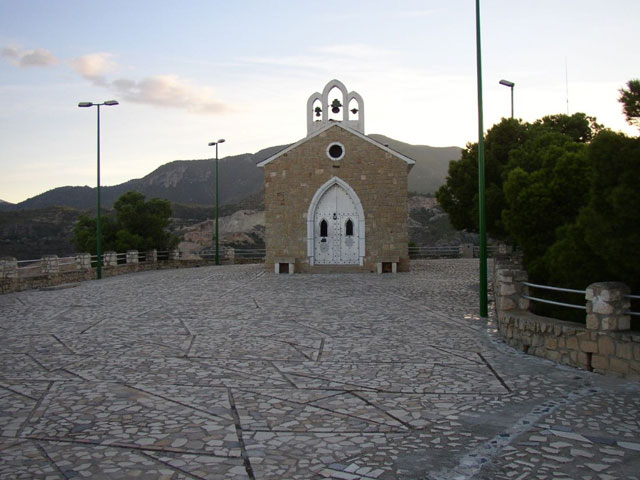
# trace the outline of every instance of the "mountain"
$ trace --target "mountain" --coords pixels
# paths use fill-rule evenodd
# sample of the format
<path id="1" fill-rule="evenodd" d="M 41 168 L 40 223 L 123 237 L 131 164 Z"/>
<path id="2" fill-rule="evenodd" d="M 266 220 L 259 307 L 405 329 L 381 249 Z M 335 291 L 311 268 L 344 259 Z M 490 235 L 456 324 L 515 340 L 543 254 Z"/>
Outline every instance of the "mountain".
<path id="1" fill-rule="evenodd" d="M 118 185 L 101 187 L 101 207 L 110 209 L 116 200 L 127 191 L 136 191 L 145 194 L 147 198 L 165 198 L 174 203 L 201 205 L 213 205 L 215 188 L 214 160 L 178 160 L 163 165 L 141 179 L 135 179 Z M 449 161 L 460 158 L 461 151 L 460 147 L 447 147 L 443 148 L 408 144 L 381 135 L 373 134 L 371 138 L 417 161 L 409 176 L 409 191 L 425 194 L 434 192 L 445 182 Z M 263 189 L 264 179 L 262 170 L 255 165 L 288 145 L 265 148 L 254 154 L 247 154 L 225 157 L 219 161 L 219 199 L 221 205 L 238 203 L 247 197 L 258 193 Z M 66 186 L 56 188 L 16 204 L 0 203 L 0 210 L 8 211 L 45 208 L 56 205 L 86 210 L 95 210 L 96 198 L 95 187 Z"/>
<path id="2" fill-rule="evenodd" d="M 23 259 L 40 257 L 46 254 L 68 255 L 73 253 L 73 229 L 82 211 L 95 210 L 96 200 L 95 187 L 65 186 L 48 191 L 17 204 L 0 202 L 0 256 L 8 255 Z M 174 161 L 163 165 L 141 179 L 136 179 L 114 186 L 101 187 L 101 205 L 106 214 L 118 197 L 130 190 L 141 192 L 149 198 L 158 197 L 172 201 L 173 213 L 171 230 L 180 235 L 189 250 L 197 250 L 211 245 L 211 220 L 214 216 L 214 160 L 202 160 Z M 287 146 L 275 146 L 255 153 L 226 157 L 219 161 L 220 212 L 223 240 L 237 245 L 258 246 L 263 244 L 264 179 L 262 170 L 255 165 Z M 380 135 L 370 135 L 373 139 L 417 161 L 409 176 L 409 190 L 425 194 L 434 191 L 445 182 L 449 162 L 460 157 L 461 149 L 457 147 L 440 148 L 408 144 Z M 410 239 L 417 243 L 437 243 L 441 237 L 452 243 L 458 242 L 445 215 L 431 204 L 410 207 Z"/>
<path id="3" fill-rule="evenodd" d="M 117 199 L 128 191 L 136 191 L 144 194 L 148 198 L 164 198 L 176 203 L 214 205 L 215 163 L 212 159 L 205 160 L 178 160 L 163 165 L 141 179 L 135 179 L 118 185 L 101 187 L 101 207 L 110 209 Z M 245 198 L 258 192 L 263 189 L 263 171 L 255 167 L 257 163 L 267 158 L 286 146 L 277 146 L 265 149 L 253 154 L 247 154 L 225 157 L 219 161 L 219 196 L 220 204 L 231 204 L 240 202 Z M 13 210 L 36 209 L 57 205 L 86 210 L 95 209 L 96 199 L 95 187 L 66 186 L 53 189 L 14 205 L 10 204 L 0 204 L 0 210 Z"/>
<path id="4" fill-rule="evenodd" d="M 405 143 L 377 134 L 373 134 L 368 136 L 379 142 L 387 145 L 392 149 L 409 157 L 416 161 L 408 177 L 408 191 L 423 194 L 435 193 L 440 186 L 445 183 L 450 160 L 458 160 L 461 156 L 462 148 L 453 146 L 451 147 L 434 147 L 423 145 L 413 145 Z"/>
<path id="5" fill-rule="evenodd" d="M 73 229 L 82 211 L 68 207 L 50 206 L 45 208 L 29 210 L 0 212 L 0 256 L 10 256 L 22 259 L 36 259 L 48 254 L 56 254 L 60 256 L 73 255 L 75 251 L 73 245 Z"/>

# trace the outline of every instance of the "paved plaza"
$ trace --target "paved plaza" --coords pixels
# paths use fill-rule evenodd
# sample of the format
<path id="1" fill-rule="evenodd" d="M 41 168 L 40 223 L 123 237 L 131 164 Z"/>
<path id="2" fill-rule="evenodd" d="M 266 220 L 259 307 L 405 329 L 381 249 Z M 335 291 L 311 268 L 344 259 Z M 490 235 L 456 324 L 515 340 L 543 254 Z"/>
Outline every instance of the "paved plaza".
<path id="1" fill-rule="evenodd" d="M 147 272 L 92 281 L 71 287 L 0 295 L 0 478 L 51 479 L 325 479 L 573 479 L 590 480 L 640 479 L 640 385 L 566 367 L 513 350 L 500 341 L 486 321 L 478 318 L 478 261 L 471 259 L 414 261 L 411 274 L 362 274 L 280 275 L 265 273 L 262 265 L 244 265 Z"/>

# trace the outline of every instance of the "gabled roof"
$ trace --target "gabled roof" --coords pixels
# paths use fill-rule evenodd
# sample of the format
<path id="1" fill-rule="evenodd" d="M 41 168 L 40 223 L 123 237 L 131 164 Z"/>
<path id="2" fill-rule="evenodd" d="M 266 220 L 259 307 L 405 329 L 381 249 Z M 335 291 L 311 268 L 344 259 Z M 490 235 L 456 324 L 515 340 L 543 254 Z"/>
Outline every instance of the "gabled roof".
<path id="1" fill-rule="evenodd" d="M 389 153 L 399 159 L 404 161 L 409 165 L 414 165 L 415 161 L 414 160 L 363 134 L 351 128 L 344 126 L 339 123 L 334 123 L 320 129 L 308 136 L 291 145 L 259 163 L 255 166 L 262 167 L 271 162 L 309 140 L 332 128 L 336 127 L 341 128 Z"/>

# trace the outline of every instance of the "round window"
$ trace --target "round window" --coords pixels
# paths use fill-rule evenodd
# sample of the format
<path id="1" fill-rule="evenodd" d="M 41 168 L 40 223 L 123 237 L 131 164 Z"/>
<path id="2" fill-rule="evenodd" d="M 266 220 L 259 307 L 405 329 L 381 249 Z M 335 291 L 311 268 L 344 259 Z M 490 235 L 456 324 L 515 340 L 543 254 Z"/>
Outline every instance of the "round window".
<path id="1" fill-rule="evenodd" d="M 344 147 L 341 143 L 335 142 L 327 146 L 327 154 L 330 159 L 336 161 L 340 160 L 344 157 L 345 153 Z"/>

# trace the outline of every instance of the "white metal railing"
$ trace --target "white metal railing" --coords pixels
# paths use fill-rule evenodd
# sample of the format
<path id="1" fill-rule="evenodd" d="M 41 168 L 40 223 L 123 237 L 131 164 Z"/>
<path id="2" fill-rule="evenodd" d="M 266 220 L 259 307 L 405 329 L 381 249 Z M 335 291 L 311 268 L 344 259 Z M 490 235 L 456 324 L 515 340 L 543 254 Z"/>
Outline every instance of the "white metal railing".
<path id="1" fill-rule="evenodd" d="M 458 257 L 460 253 L 460 248 L 457 246 L 410 246 L 408 250 L 410 258 L 425 258 Z"/>
<path id="2" fill-rule="evenodd" d="M 234 250 L 234 254 L 235 258 L 242 259 L 258 259 L 263 260 L 266 256 L 266 249 L 262 248 L 262 249 L 258 248 L 250 249 L 242 249 L 238 248 Z"/>
<path id="3" fill-rule="evenodd" d="M 627 298 L 630 300 L 640 300 L 640 295 L 625 295 L 625 298 Z M 625 312 L 625 314 L 633 316 L 640 316 L 640 312 L 636 312 L 629 310 L 630 311 Z"/>
<path id="4" fill-rule="evenodd" d="M 533 301 L 564 307 L 586 310 L 586 305 L 578 305 L 555 301 L 527 295 L 523 295 L 523 298 Z M 534 288 L 542 289 L 546 290 L 580 294 L 585 295 L 587 291 L 582 290 L 563 288 L 536 284 L 528 282 L 521 282 L 525 285 Z M 640 300 L 640 295 L 625 295 L 625 298 L 632 300 Z M 630 310 L 623 313 L 627 315 L 636 316 L 640 316 L 640 312 L 635 312 Z"/>
<path id="5" fill-rule="evenodd" d="M 523 295 L 523 297 L 531 301 L 571 308 L 586 310 L 586 305 L 578 305 L 561 302 L 554 301 L 537 297 L 527 295 Z M 585 295 L 587 291 L 583 290 L 579 290 L 557 287 L 535 284 L 528 282 L 521 282 L 525 285 L 534 288 L 561 292 L 582 294 Z"/>
<path id="6" fill-rule="evenodd" d="M 422 245 L 424 246 L 409 246 L 408 250 L 410 258 L 457 258 L 463 256 L 464 246 L 460 245 L 428 246 Z M 490 244 L 487 248 L 487 255 L 493 256 L 497 252 L 498 247 Z M 480 247 L 476 245 L 472 247 L 472 251 L 475 258 L 479 257 Z"/>

